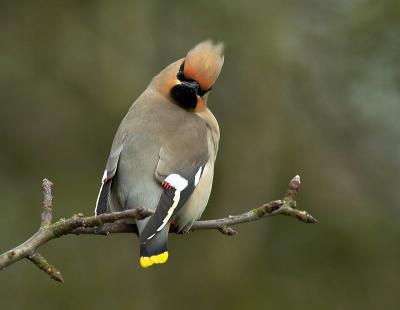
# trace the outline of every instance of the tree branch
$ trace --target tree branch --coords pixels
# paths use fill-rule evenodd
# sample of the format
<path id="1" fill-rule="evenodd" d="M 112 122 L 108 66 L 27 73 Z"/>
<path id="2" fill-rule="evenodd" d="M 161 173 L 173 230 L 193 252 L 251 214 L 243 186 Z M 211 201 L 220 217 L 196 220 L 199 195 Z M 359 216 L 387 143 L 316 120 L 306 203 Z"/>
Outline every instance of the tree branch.
<path id="1" fill-rule="evenodd" d="M 44 179 L 42 183 L 43 195 L 43 210 L 41 216 L 41 227 L 44 227 L 50 225 L 52 221 L 52 212 L 53 212 L 52 208 L 53 198 L 52 193 L 52 189 L 53 183 L 48 180 L 49 179 Z"/>
<path id="2" fill-rule="evenodd" d="M 47 261 L 40 253 L 36 252 L 35 252 L 27 257 L 33 263 L 40 269 L 47 273 L 51 278 L 59 282 L 64 283 L 64 280 L 62 275 L 60 271 L 50 264 Z"/>
<path id="3" fill-rule="evenodd" d="M 51 278 L 59 282 L 64 282 L 61 272 L 49 263 L 37 250 L 41 246 L 51 240 L 65 235 L 72 234 L 79 235 L 83 234 L 102 235 L 107 235 L 115 233 L 133 233 L 138 234 L 137 225 L 125 223 L 124 220 L 143 219 L 153 214 L 153 211 L 143 208 L 139 208 L 95 216 L 85 217 L 81 213 L 73 215 L 70 219 L 62 219 L 52 224 L 53 201 L 52 192 L 52 188 L 53 184 L 48 180 L 44 179 L 42 184 L 43 192 L 43 207 L 40 227 L 36 233 L 22 244 L 0 255 L 0 270 L 24 258 L 28 259 L 40 269 L 47 273 Z M 296 198 L 300 184 L 300 176 L 295 176 L 290 182 L 285 195 L 283 199 L 270 202 L 242 214 L 214 220 L 196 221 L 192 226 L 189 231 L 212 229 L 217 230 L 222 233 L 229 236 L 236 235 L 237 231 L 231 227 L 231 226 L 281 214 L 284 215 L 294 217 L 305 223 L 317 223 L 317 220 L 305 211 L 296 210 Z M 170 229 L 171 233 L 183 234 L 173 224 Z"/>

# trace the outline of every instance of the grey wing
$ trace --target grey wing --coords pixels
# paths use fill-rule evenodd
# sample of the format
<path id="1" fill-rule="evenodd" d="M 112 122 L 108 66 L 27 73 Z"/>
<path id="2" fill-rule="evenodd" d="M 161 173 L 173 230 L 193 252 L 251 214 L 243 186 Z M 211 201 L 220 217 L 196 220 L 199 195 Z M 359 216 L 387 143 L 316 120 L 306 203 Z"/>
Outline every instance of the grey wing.
<path id="1" fill-rule="evenodd" d="M 125 138 L 125 134 L 120 126 L 117 132 L 112 145 L 111 150 L 101 182 L 101 186 L 96 203 L 95 210 L 95 214 L 96 216 L 107 212 L 107 207 L 108 199 L 113 177 L 115 176 L 118 166 L 120 156 L 123 146 Z"/>
<path id="2" fill-rule="evenodd" d="M 207 142 L 207 128 L 200 125 L 187 132 L 183 127 L 177 134 L 178 139 L 171 139 L 166 143 L 162 147 L 159 154 L 160 158 L 155 173 L 156 178 L 164 188 L 164 190 L 161 195 L 155 212 L 151 217 L 140 235 L 140 239 L 141 243 L 145 243 L 163 229 L 169 222 L 173 215 L 183 207 L 192 194 L 202 175 L 205 165 L 209 158 L 209 152 Z"/>

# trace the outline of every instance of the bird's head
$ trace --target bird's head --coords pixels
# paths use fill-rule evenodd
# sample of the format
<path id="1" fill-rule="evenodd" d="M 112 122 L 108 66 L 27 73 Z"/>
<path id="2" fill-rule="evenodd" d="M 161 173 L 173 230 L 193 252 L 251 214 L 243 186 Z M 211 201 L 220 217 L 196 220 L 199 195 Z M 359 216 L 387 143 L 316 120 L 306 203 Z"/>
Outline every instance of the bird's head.
<path id="1" fill-rule="evenodd" d="M 206 108 L 207 96 L 217 79 L 222 68 L 224 60 L 222 43 L 214 44 L 209 40 L 197 44 L 193 49 L 188 52 L 185 58 L 179 60 L 170 65 L 159 74 L 155 79 L 159 89 L 163 94 L 167 96 L 175 103 L 188 110 L 201 111 Z"/>

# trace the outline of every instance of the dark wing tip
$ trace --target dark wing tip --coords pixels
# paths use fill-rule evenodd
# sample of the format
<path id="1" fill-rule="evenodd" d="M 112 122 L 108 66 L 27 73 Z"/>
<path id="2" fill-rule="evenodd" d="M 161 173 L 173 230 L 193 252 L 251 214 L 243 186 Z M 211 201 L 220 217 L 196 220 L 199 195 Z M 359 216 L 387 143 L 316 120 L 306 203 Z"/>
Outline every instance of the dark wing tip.
<path id="1" fill-rule="evenodd" d="M 95 214 L 96 216 L 107 212 L 107 205 L 110 187 L 111 185 L 111 178 L 110 180 L 106 180 L 102 183 L 97 200 L 95 210 Z"/>

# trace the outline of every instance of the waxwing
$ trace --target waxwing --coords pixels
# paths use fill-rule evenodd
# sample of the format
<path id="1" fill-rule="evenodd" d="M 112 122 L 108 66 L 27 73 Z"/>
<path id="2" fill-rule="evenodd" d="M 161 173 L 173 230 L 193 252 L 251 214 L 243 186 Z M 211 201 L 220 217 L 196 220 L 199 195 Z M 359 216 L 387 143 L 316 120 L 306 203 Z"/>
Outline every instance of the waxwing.
<path id="1" fill-rule="evenodd" d="M 214 44 L 209 40 L 195 46 L 185 57 L 171 64 L 153 78 L 148 87 L 133 104 L 119 126 L 111 148 L 96 205 L 95 214 L 99 214 L 143 207 L 155 211 L 152 216 L 142 220 L 136 220 L 139 233 L 140 247 L 140 266 L 145 267 L 166 262 L 168 258 L 167 244 L 169 227 L 172 221 L 180 231 L 187 231 L 203 212 L 208 202 L 212 186 L 214 167 L 220 136 L 218 122 L 207 106 L 208 95 L 219 75 L 224 61 L 222 44 Z"/>

